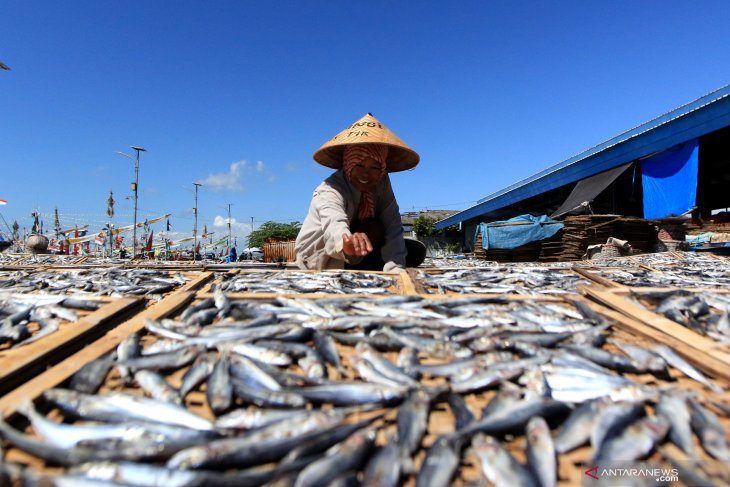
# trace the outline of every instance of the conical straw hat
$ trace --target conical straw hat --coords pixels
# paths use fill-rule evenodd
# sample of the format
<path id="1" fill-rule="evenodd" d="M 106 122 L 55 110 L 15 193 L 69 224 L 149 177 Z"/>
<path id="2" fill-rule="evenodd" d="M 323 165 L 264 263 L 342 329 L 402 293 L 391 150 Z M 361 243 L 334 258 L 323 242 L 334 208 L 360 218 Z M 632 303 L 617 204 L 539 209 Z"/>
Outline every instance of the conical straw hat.
<path id="1" fill-rule="evenodd" d="M 325 166 L 336 169 L 341 168 L 344 149 L 346 145 L 355 144 L 380 143 L 388 146 L 387 167 L 387 172 L 396 172 L 414 168 L 419 162 L 420 158 L 418 154 L 369 113 L 338 134 L 319 148 L 313 155 L 315 161 Z"/>

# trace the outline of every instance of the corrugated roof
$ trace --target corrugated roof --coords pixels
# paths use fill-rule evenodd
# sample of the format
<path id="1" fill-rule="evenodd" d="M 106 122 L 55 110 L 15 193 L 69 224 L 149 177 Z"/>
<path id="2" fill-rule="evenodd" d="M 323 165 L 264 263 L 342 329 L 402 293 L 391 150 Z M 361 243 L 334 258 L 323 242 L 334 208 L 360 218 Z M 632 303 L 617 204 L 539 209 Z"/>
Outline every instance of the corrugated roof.
<path id="1" fill-rule="evenodd" d="M 479 200 L 476 205 L 456 214 L 437 223 L 435 228 L 440 229 L 508 206 L 632 161 L 730 125 L 730 84 L 668 112 L 569 158 L 538 173 Z"/>

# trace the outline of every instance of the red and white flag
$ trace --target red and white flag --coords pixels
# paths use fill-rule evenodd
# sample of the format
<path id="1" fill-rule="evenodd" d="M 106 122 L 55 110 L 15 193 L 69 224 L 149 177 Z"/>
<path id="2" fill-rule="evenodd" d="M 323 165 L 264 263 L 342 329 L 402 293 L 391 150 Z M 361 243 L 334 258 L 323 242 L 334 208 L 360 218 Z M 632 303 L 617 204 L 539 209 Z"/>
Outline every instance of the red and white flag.
<path id="1" fill-rule="evenodd" d="M 5 200 L 0 198 L 0 205 L 6 205 L 7 203 L 7 201 Z"/>

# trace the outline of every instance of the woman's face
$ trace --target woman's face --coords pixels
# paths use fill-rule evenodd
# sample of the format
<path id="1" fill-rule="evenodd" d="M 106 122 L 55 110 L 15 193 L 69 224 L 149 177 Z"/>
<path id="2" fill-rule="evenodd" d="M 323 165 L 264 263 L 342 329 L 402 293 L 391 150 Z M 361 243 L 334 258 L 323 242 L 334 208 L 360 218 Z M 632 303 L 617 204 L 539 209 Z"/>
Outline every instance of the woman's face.
<path id="1" fill-rule="evenodd" d="M 381 174 L 381 166 L 379 162 L 372 158 L 368 157 L 355 164 L 351 173 L 350 182 L 360 191 L 372 191 L 380 180 Z"/>

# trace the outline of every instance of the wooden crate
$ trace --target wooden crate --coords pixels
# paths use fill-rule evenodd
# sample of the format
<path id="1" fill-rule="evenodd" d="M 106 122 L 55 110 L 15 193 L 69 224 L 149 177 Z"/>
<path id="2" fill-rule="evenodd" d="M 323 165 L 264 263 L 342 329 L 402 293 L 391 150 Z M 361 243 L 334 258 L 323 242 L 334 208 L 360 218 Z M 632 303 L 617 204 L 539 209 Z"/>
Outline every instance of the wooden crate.
<path id="1" fill-rule="evenodd" d="M 208 291 L 196 291 L 210 281 L 201 280 L 174 293 L 111 331 L 105 336 L 37 377 L 7 396 L 0 399 L 0 412 L 6 416 L 14 414 L 17 406 L 26 400 L 37 400 L 44 390 L 61 385 L 85 364 L 111 351 L 129 334 L 143 330 L 145 319 L 174 318 L 186 308 L 212 296 Z M 572 308 L 571 299 L 579 299 L 615 323 L 610 330 L 611 336 L 636 343 L 649 343 L 653 340 L 620 323 L 625 317 L 596 303 L 571 295 L 569 300 L 562 297 L 506 296 L 503 304 L 530 302 L 558 303 Z M 582 447 L 559 457 L 559 477 L 558 485 L 562 487 L 582 484 L 591 454 L 590 447 Z M 441 401 L 432 410 L 423 446 L 415 458 L 417 469 L 425 456 L 425 450 L 439 435 L 453 431 L 455 420 L 450 408 Z M 481 483 L 481 474 L 478 460 L 465 448 L 457 477 L 452 485 L 465 487 Z M 492 388 L 466 394 L 467 405 L 478 418 L 481 409 L 496 395 Z M 186 407 L 207 418 L 214 417 L 207 405 L 203 391 L 197 390 L 186 398 Z M 377 424 L 379 431 L 378 442 L 382 445 L 395 430 L 395 410 L 389 410 Z M 12 447 L 7 449 L 6 460 L 26 463 L 39 471 L 54 471 L 40 462 Z M 672 378 L 680 386 L 695 390 L 700 397 L 718 398 L 678 372 L 671 370 Z M 102 389 L 103 392 L 122 391 L 139 394 L 140 390 L 124 385 L 112 371 Z M 525 437 L 506 437 L 503 443 L 520 461 L 524 461 Z M 356 376 L 349 359 L 354 354 L 353 347 L 338 345 L 345 369 L 345 378 Z M 275 297 L 249 294 L 243 295 L 230 294 L 227 298 L 267 301 Z M 360 299 L 371 298 L 375 301 L 388 296 L 358 296 L 326 295 L 327 298 Z M 432 295 L 420 297 L 436 303 L 453 299 L 455 296 Z M 656 377 L 645 375 L 631 375 L 632 379 L 648 384 L 656 383 Z M 184 369 L 171 374 L 168 378 L 172 385 L 179 386 Z M 421 383 L 432 386 L 445 383 L 443 378 L 425 378 Z M 719 470 L 724 467 L 700 452 L 707 464 Z M 343 377 L 328 365 L 330 377 L 335 379 Z M 293 296 L 300 299 L 318 299 L 310 293 Z M 649 460 L 661 463 L 661 452 L 652 454 Z M 411 486 L 415 484 L 414 477 L 408 477 L 401 485 Z M 151 343 L 155 338 L 145 334 L 142 342 Z M 730 419 L 722 417 L 724 426 L 730 429 Z M 390 352 L 385 355 L 392 360 L 396 353 Z M 725 396 L 720 399 L 730 404 L 730 400 Z M 429 362 L 428 357 L 422 357 L 423 362 Z"/>
<path id="2" fill-rule="evenodd" d="M 730 383 L 730 346 L 718 342 L 709 337 L 703 336 L 688 328 L 650 310 L 628 299 L 634 290 L 627 288 L 601 289 L 590 288 L 582 288 L 581 292 L 619 314 L 612 315 L 620 325 L 632 330 L 635 334 L 653 339 L 669 345 L 697 368 L 715 377 L 721 378 Z M 639 288 L 634 292 L 669 291 L 673 289 L 657 288 Z M 712 290 L 695 290 L 699 293 L 706 292 L 712 292 Z M 727 290 L 722 292 L 727 295 Z"/>
<path id="3" fill-rule="evenodd" d="M 408 269 L 408 273 L 419 293 L 432 295 L 441 294 L 452 296 L 470 296 L 479 294 L 513 296 L 519 295 L 540 296 L 557 296 L 576 293 L 576 290 L 566 290 L 558 288 L 548 288 L 541 286 L 533 287 L 529 284 L 522 286 L 518 285 L 512 286 L 516 289 L 509 291 L 504 291 L 512 285 L 498 282 L 491 284 L 483 285 L 479 292 L 472 290 L 461 292 L 449 289 L 441 291 L 436 287 L 429 285 L 428 280 L 423 274 L 428 274 L 432 276 L 439 276 L 451 271 L 464 273 L 477 272 L 481 270 L 495 272 L 506 272 L 519 271 L 522 267 L 511 267 L 495 266 L 497 267 L 475 268 L 441 269 L 437 268 L 429 269 Z M 553 268 L 543 265 L 535 265 L 527 267 L 534 267 L 552 275 L 557 279 L 567 277 L 576 279 L 576 285 L 581 284 L 588 285 L 597 280 L 593 279 L 586 280 L 586 276 L 572 268 L 559 267 Z"/>
<path id="4" fill-rule="evenodd" d="M 96 339 L 125 316 L 143 306 L 143 299 L 136 297 L 119 298 L 97 297 L 87 299 L 99 302 L 103 306 L 92 312 L 78 310 L 80 320 L 73 322 L 62 320 L 57 331 L 30 343 L 0 350 L 0 396 L 31 378 L 39 372 L 56 363 Z M 38 325 L 32 321 L 28 327 L 31 332 L 37 333 Z"/>
<path id="5" fill-rule="evenodd" d="M 403 294 L 415 294 L 411 279 L 406 272 L 394 272 L 347 270 L 326 270 L 322 271 L 291 269 L 262 269 L 236 268 L 224 273 L 219 273 L 215 281 L 205 288 L 211 292 L 216 285 L 221 285 L 227 280 L 235 279 L 238 277 L 255 280 L 260 276 L 262 280 L 269 277 L 304 276 L 321 277 L 335 276 L 343 272 L 350 274 L 362 274 L 375 275 L 391 279 L 393 284 L 384 289 L 384 293 L 350 292 L 340 293 L 333 290 L 329 291 L 307 293 L 285 288 L 279 291 L 273 290 L 269 292 L 261 290 L 239 291 L 232 294 L 239 298 L 248 296 L 266 298 L 279 296 L 290 297 L 304 297 L 312 299 L 350 295 L 371 296 Z"/>
<path id="6" fill-rule="evenodd" d="M 194 290 L 204 284 L 213 277 L 211 273 L 203 273 L 195 279 L 165 298 L 160 302 L 148 307 L 124 322 L 108 330 L 104 336 L 74 353 L 31 379 L 26 381 L 4 395 L 0 400 L 0 415 L 5 416 L 13 415 L 21 404 L 27 401 L 34 400 L 40 396 L 44 390 L 57 386 L 69 378 L 83 366 L 111 351 L 128 336 L 143 329 L 146 319 L 160 319 L 166 317 L 187 304 L 194 298 Z"/>
<path id="7" fill-rule="evenodd" d="M 52 285 L 56 275 L 61 275 L 64 273 L 81 272 L 81 276 L 71 276 L 77 277 L 82 280 L 88 277 L 85 273 L 94 272 L 102 268 L 95 266 L 90 267 L 78 266 L 67 267 L 62 266 L 50 268 L 42 267 L 15 269 L 0 269 L 0 282 L 9 278 L 12 273 L 20 272 L 29 273 L 29 278 L 36 277 L 38 281 L 41 273 L 45 273 L 49 278 L 51 285 L 32 290 L 23 290 L 20 292 L 35 294 L 40 293 L 70 296 L 78 297 L 84 299 L 88 298 L 103 297 L 101 294 L 97 294 L 93 291 L 86 292 L 76 287 L 61 288 L 55 289 Z M 185 269 L 152 269 L 162 273 L 170 277 L 175 273 L 180 273 L 186 280 L 193 281 L 204 271 Z M 145 294 L 125 293 L 123 290 L 114 294 L 119 294 L 130 297 L 141 296 L 149 298 L 153 295 Z M 167 295 L 183 285 L 181 284 L 175 284 L 170 290 L 154 295 L 156 297 Z M 0 286 L 0 296 L 5 292 L 13 292 L 13 287 Z M 111 269 L 119 270 L 124 268 L 117 266 L 112 266 Z"/>

